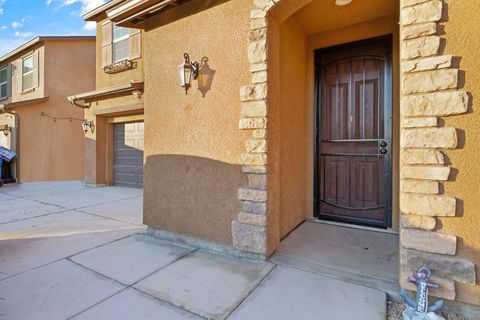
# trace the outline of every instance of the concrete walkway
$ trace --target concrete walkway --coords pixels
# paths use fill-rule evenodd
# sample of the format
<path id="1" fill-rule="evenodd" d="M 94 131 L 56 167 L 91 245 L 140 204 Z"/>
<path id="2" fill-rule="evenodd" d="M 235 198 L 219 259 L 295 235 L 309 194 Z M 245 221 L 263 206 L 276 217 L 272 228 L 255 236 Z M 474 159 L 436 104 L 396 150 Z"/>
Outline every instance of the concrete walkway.
<path id="1" fill-rule="evenodd" d="M 369 320 L 385 319 L 386 295 L 382 291 L 352 284 L 301 270 L 292 266 L 277 265 L 273 262 L 243 260 L 169 242 L 146 236 L 142 220 L 142 190 L 115 187 L 97 188 L 84 187 L 80 182 L 55 182 L 0 187 L 0 320 L 39 320 L 90 319 L 94 320 L 207 319 L 305 319 L 340 320 L 344 319 Z"/>

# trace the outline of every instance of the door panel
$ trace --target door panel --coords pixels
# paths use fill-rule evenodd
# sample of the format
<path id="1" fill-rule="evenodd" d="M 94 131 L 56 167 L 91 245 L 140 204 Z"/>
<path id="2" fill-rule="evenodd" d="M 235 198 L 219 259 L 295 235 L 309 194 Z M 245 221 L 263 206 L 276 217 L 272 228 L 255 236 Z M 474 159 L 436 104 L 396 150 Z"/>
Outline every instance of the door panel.
<path id="1" fill-rule="evenodd" d="M 344 47 L 316 51 L 317 92 L 317 148 L 315 197 L 316 201 L 316 216 L 320 218 L 388 228 L 390 212 L 390 161 L 389 146 L 391 142 L 391 97 L 390 58 L 391 38 L 383 38 L 360 43 L 351 44 Z"/>

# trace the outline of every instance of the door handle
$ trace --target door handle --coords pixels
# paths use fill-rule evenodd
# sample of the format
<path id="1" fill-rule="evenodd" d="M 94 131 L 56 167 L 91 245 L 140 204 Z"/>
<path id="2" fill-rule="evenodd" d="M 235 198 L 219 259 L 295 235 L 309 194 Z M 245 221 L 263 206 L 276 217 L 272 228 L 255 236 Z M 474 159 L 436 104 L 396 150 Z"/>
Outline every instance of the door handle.
<path id="1" fill-rule="evenodd" d="M 388 142 L 386 140 L 382 140 L 379 142 L 379 146 L 383 148 L 386 148 L 388 146 Z"/>
<path id="2" fill-rule="evenodd" d="M 379 150 L 380 154 L 385 155 L 387 153 L 387 149 L 385 148 L 380 148 Z"/>

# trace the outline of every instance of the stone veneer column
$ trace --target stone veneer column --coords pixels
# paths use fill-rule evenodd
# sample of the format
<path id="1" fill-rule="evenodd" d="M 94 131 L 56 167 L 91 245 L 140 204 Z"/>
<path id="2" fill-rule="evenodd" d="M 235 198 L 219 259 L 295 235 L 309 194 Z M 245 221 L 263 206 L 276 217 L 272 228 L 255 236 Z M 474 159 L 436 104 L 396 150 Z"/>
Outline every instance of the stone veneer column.
<path id="1" fill-rule="evenodd" d="M 438 24 L 442 18 L 443 0 L 402 0 L 400 17 L 401 35 L 401 145 L 400 156 L 401 166 L 401 184 L 400 207 L 401 211 L 400 232 L 400 258 L 401 264 L 400 283 L 404 288 L 415 289 L 405 280 L 410 272 L 423 265 L 429 267 L 437 278 L 432 280 L 442 287 L 438 290 L 432 290 L 433 295 L 451 300 L 455 299 L 455 281 L 471 284 L 475 284 L 475 267 L 472 262 L 456 257 L 457 236 L 436 231 L 437 216 L 456 216 L 456 198 L 445 194 L 440 194 L 440 184 L 449 179 L 450 169 L 441 150 L 457 148 L 457 130 L 453 128 L 438 127 L 438 118 L 467 112 L 469 98 L 466 92 L 458 88 L 458 79 L 459 71 L 454 65 L 452 56 L 441 53 L 442 40 L 438 35 Z"/>
<path id="2" fill-rule="evenodd" d="M 240 88 L 241 110 L 241 118 L 239 124 L 240 130 L 249 130 L 252 134 L 251 139 L 245 141 L 246 152 L 241 155 L 242 171 L 248 175 L 248 188 L 239 188 L 237 197 L 243 202 L 243 209 L 232 223 L 232 230 L 233 244 L 236 248 L 265 256 L 268 252 L 267 245 L 267 199 L 268 195 L 267 186 L 267 12 L 280 0 L 254 0 L 253 10 L 251 12 L 251 30 L 248 36 L 248 54 L 252 76 L 252 84 Z"/>

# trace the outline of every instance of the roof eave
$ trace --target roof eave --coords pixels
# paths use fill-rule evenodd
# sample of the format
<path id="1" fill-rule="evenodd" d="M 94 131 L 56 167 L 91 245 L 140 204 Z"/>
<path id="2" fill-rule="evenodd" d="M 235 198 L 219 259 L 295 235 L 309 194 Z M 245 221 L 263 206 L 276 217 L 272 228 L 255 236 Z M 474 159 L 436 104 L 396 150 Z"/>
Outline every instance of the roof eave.
<path id="1" fill-rule="evenodd" d="M 101 15 L 111 8 L 121 3 L 126 0 L 112 0 L 86 13 L 82 16 L 85 21 L 97 21 Z"/>
<path id="2" fill-rule="evenodd" d="M 39 43 L 51 40 L 81 40 L 85 39 L 87 40 L 89 39 L 94 40 L 96 36 L 37 36 L 31 40 L 21 45 L 12 51 L 8 53 L 1 57 L 0 58 L 0 64 L 6 61 L 16 55 L 20 53 L 29 49 L 35 45 Z"/>
<path id="3" fill-rule="evenodd" d="M 128 0 L 117 6 L 112 8 L 106 12 L 108 18 L 113 22 L 118 25 L 123 26 L 135 27 L 135 25 L 142 21 L 149 16 L 162 10 L 170 6 L 177 4 L 177 0 Z M 136 28 L 142 27 L 141 24 Z"/>
<path id="4" fill-rule="evenodd" d="M 112 97 L 132 94 L 136 91 L 143 92 L 144 85 L 144 81 L 140 80 L 131 80 L 128 84 L 97 90 L 86 92 L 71 96 L 67 97 L 67 100 L 73 105 L 85 109 L 90 107 L 90 103 L 93 102 L 107 99 Z"/>

